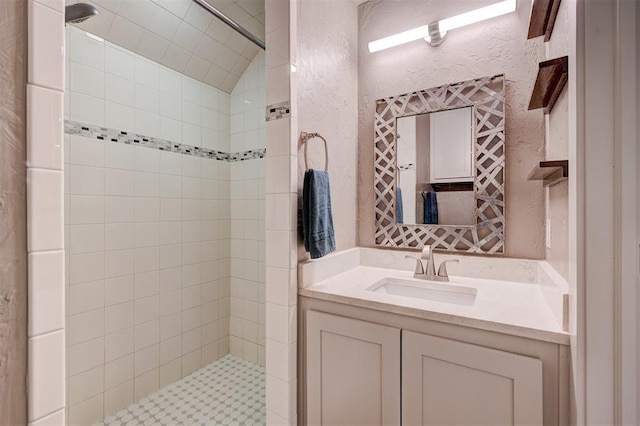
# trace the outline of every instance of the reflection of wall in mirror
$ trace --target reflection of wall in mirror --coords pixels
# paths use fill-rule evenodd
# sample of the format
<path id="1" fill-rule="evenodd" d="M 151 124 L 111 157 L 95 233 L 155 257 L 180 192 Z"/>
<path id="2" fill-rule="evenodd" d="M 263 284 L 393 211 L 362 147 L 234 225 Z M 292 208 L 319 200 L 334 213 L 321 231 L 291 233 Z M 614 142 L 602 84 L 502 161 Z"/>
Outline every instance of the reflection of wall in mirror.
<path id="1" fill-rule="evenodd" d="M 475 225 L 475 203 L 473 191 L 442 191 L 437 193 L 439 220 L 439 225 Z"/>
<path id="2" fill-rule="evenodd" d="M 416 199 L 415 195 L 416 191 L 416 121 L 415 117 L 405 117 L 398 120 L 396 125 L 397 139 L 397 150 L 398 184 L 402 191 L 404 223 L 411 224 L 416 224 Z"/>

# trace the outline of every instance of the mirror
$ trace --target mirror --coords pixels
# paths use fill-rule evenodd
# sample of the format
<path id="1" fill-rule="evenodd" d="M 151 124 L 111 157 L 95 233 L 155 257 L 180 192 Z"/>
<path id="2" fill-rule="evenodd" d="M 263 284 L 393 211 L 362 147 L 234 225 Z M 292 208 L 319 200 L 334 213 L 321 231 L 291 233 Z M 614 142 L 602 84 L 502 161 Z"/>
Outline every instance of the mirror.
<path id="1" fill-rule="evenodd" d="M 505 98 L 505 76 L 501 74 L 432 88 L 377 100 L 374 122 L 374 137 L 375 243 L 382 246 L 403 248 L 430 245 L 437 249 L 488 254 L 504 253 L 504 234 Z"/>
<path id="2" fill-rule="evenodd" d="M 396 118 L 397 161 L 396 222 L 407 224 L 455 225 L 474 226 L 474 199 L 473 184 L 474 174 L 473 106 Z"/>

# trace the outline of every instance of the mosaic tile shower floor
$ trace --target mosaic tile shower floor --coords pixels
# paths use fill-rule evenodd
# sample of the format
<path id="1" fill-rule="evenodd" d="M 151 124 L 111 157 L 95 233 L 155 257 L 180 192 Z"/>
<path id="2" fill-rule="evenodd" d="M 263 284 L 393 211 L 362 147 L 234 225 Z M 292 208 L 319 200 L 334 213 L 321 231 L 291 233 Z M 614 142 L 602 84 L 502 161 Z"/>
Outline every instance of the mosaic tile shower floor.
<path id="1" fill-rule="evenodd" d="M 125 408 L 97 423 L 93 426 L 120 426 L 165 425 L 171 426 L 206 425 L 224 425 L 237 426 L 266 425 L 265 396 L 265 371 L 263 367 L 229 354 L 219 360 Z"/>

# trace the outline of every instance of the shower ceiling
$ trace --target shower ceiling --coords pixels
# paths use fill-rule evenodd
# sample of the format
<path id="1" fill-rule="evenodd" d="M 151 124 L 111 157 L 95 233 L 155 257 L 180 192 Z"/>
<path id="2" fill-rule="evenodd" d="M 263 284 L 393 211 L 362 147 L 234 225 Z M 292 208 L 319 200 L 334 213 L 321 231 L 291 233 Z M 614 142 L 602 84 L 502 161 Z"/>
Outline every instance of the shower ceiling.
<path id="1" fill-rule="evenodd" d="M 75 26 L 205 83 L 230 93 L 245 70 L 260 49 L 191 0 L 82 0 L 82 2 L 93 4 L 99 9 L 99 14 Z M 264 0 L 206 0 L 211 4 L 259 38 L 264 39 Z M 67 0 L 67 5 L 76 3 L 81 0 Z"/>

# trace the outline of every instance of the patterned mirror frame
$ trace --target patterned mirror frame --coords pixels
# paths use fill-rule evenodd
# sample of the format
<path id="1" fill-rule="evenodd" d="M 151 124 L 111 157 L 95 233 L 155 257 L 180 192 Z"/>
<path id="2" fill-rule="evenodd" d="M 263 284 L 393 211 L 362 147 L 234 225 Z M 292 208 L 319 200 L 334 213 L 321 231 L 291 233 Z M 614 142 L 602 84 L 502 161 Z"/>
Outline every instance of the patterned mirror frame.
<path id="1" fill-rule="evenodd" d="M 505 105 L 504 74 L 442 86 L 402 95 L 377 100 L 374 127 L 374 172 L 376 245 L 400 248 L 420 248 L 429 243 L 436 249 L 460 252 L 492 254 L 503 254 L 505 218 L 504 202 L 505 132 Z M 474 179 L 475 225 L 467 226 L 397 224 L 396 219 L 396 118 L 464 107 L 473 106 L 475 122 L 475 175 Z"/>

